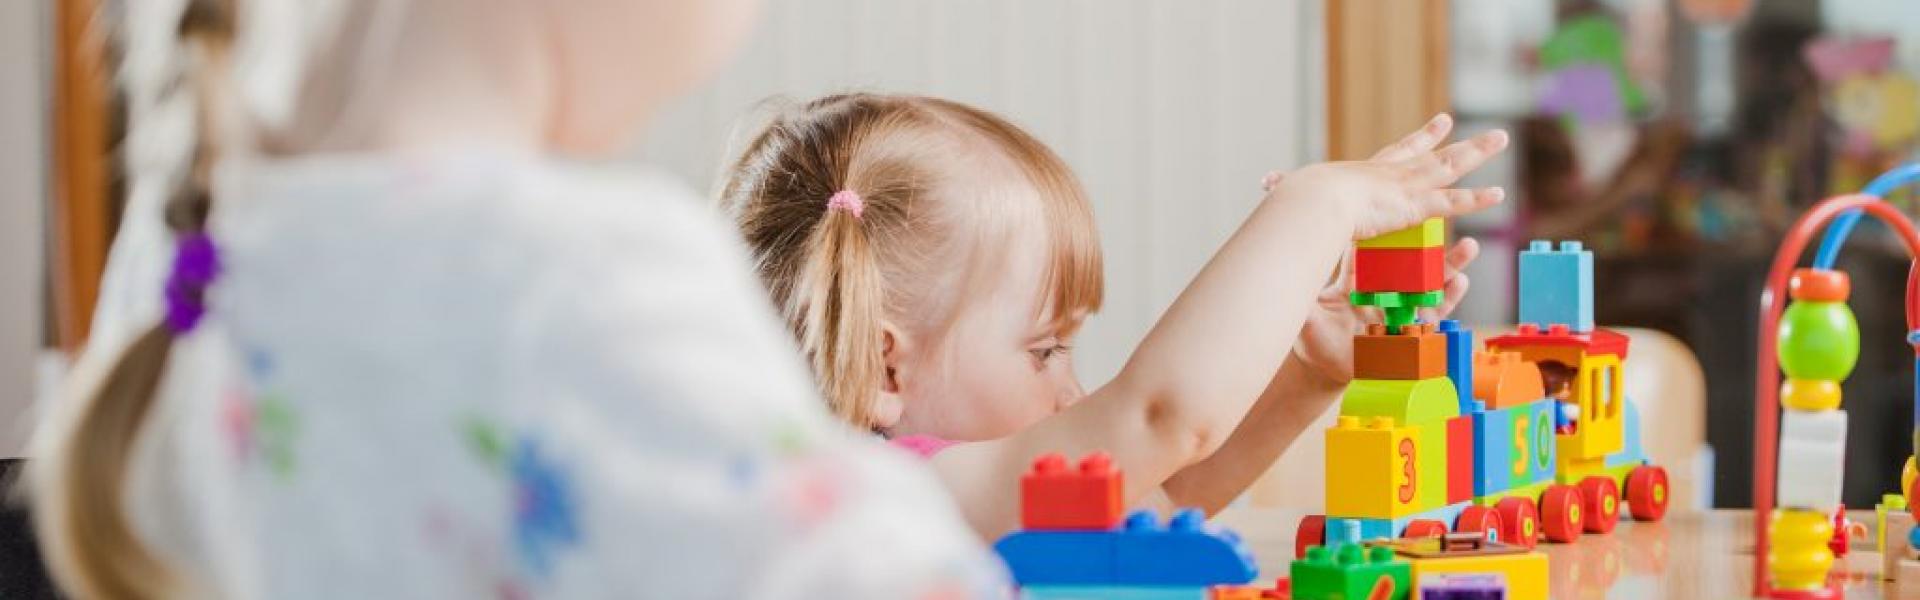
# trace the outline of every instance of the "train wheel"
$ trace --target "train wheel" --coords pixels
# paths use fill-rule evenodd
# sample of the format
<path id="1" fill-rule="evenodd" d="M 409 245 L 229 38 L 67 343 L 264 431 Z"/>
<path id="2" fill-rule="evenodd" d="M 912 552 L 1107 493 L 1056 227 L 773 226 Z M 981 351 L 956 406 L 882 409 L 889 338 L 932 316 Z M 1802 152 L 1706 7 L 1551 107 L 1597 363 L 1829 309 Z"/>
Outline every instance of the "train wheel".
<path id="1" fill-rule="evenodd" d="M 1639 521 L 1657 521 L 1663 518 L 1668 506 L 1670 489 L 1666 470 L 1662 467 L 1650 465 L 1643 465 L 1634 469 L 1626 479 L 1626 498 L 1631 516 Z"/>
<path id="2" fill-rule="evenodd" d="M 1610 533 L 1618 521 L 1620 500 L 1618 486 L 1612 478 L 1607 476 L 1590 476 L 1578 483 L 1583 502 L 1582 511 L 1584 531 L 1591 533 Z"/>
<path id="3" fill-rule="evenodd" d="M 1445 535 L 1447 531 L 1445 524 L 1441 521 L 1426 519 L 1417 519 L 1410 522 L 1401 534 L 1401 539 L 1414 539 L 1432 537 L 1439 537 Z"/>
<path id="4" fill-rule="evenodd" d="M 1457 532 L 1480 533 L 1485 535 L 1490 539 L 1498 541 L 1503 539 L 1501 515 L 1492 508 L 1483 506 L 1468 506 L 1457 519 L 1454 529 Z"/>
<path id="5" fill-rule="evenodd" d="M 1503 542 L 1527 548 L 1533 548 L 1537 543 L 1540 531 L 1540 523 L 1534 502 L 1530 499 L 1518 497 L 1508 497 L 1497 502 L 1494 508 L 1500 519 L 1501 527 L 1499 537 Z"/>
<path id="6" fill-rule="evenodd" d="M 1569 543 L 1578 539 L 1582 531 L 1582 500 L 1580 492 L 1571 486 L 1556 484 L 1548 487 L 1542 497 L 1540 509 L 1543 533 L 1547 540 L 1556 543 Z"/>
<path id="7" fill-rule="evenodd" d="M 1295 547 L 1295 559 L 1304 559 L 1308 548 L 1326 544 L 1326 517 L 1322 515 L 1309 515 L 1302 518 L 1296 530 Z"/>

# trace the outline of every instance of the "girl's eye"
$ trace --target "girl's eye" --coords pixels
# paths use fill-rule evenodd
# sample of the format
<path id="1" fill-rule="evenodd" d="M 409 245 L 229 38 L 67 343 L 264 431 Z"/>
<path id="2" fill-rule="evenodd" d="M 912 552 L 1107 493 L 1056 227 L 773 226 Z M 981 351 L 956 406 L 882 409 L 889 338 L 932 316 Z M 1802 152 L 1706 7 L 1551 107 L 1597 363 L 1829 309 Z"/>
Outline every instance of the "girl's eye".
<path id="1" fill-rule="evenodd" d="M 1070 351 L 1070 347 L 1060 344 L 1056 344 L 1047 347 L 1031 349 L 1029 351 L 1036 359 L 1042 362 L 1046 362 L 1058 356 L 1064 355 Z"/>

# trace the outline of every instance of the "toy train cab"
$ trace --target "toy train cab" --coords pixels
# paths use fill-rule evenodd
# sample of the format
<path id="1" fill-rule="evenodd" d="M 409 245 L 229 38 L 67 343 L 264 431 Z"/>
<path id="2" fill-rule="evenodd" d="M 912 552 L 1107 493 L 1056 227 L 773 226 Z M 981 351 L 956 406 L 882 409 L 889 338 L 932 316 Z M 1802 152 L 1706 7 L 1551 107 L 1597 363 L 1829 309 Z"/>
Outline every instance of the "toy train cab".
<path id="1" fill-rule="evenodd" d="M 1669 499 L 1666 471 L 1650 464 L 1640 444 L 1638 413 L 1625 395 L 1624 366 L 1629 338 L 1592 325 L 1592 254 L 1571 241 L 1556 247 L 1537 241 L 1520 256 L 1520 325 L 1515 333 L 1489 338 L 1485 352 L 1472 352 L 1472 333 L 1454 322 L 1401 326 L 1397 332 L 1376 325 L 1355 339 L 1355 379 L 1343 397 L 1337 424 L 1327 432 L 1327 515 L 1306 517 L 1299 526 L 1295 551 L 1301 556 L 1312 545 L 1335 546 L 1385 538 L 1434 536 L 1450 530 L 1487 533 L 1505 543 L 1531 548 L 1539 539 L 1569 543 L 1584 533 L 1610 533 L 1623 509 L 1642 521 L 1662 519 Z"/>

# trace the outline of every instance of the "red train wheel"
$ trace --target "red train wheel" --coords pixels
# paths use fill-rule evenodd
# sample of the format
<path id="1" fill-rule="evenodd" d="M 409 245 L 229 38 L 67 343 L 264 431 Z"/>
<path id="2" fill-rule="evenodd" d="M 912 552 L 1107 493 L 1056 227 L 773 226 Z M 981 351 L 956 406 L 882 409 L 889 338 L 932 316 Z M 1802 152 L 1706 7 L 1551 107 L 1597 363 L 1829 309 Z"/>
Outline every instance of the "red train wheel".
<path id="1" fill-rule="evenodd" d="M 1556 484 L 1548 487 L 1542 497 L 1540 508 L 1543 533 L 1547 540 L 1558 543 L 1569 543 L 1579 539 L 1582 529 L 1582 501 L 1580 491 L 1570 486 Z"/>
<path id="2" fill-rule="evenodd" d="M 1309 515 L 1302 518 L 1297 528 L 1294 547 L 1296 559 L 1303 559 L 1308 548 L 1325 544 L 1326 532 L 1326 517 L 1322 515 Z"/>
<path id="3" fill-rule="evenodd" d="M 1499 537 L 1503 542 L 1527 548 L 1533 548 L 1537 543 L 1540 531 L 1540 524 L 1535 504 L 1531 499 L 1517 497 L 1508 497 L 1497 502 L 1494 508 L 1500 519 L 1501 527 Z"/>
<path id="4" fill-rule="evenodd" d="M 1632 470 L 1626 480 L 1626 497 L 1630 514 L 1634 519 L 1642 521 L 1658 521 L 1663 518 L 1668 506 L 1670 491 L 1667 472 L 1662 466 L 1643 465 Z"/>
<path id="5" fill-rule="evenodd" d="M 1490 538 L 1496 540 L 1502 540 L 1506 534 L 1501 532 L 1502 526 L 1500 515 L 1493 508 L 1482 506 L 1469 506 L 1460 514 L 1453 529 L 1457 532 L 1465 532 L 1486 534 Z"/>
<path id="6" fill-rule="evenodd" d="M 1580 494 L 1583 501 L 1582 508 L 1583 526 L 1585 531 L 1591 533 L 1609 533 L 1617 523 L 1619 515 L 1619 491 L 1616 482 L 1609 476 L 1589 476 L 1579 483 Z"/>
<path id="7" fill-rule="evenodd" d="M 1447 531 L 1445 524 L 1441 521 L 1426 519 L 1417 519 L 1410 522 L 1401 534 L 1401 539 L 1412 539 L 1443 536 Z"/>

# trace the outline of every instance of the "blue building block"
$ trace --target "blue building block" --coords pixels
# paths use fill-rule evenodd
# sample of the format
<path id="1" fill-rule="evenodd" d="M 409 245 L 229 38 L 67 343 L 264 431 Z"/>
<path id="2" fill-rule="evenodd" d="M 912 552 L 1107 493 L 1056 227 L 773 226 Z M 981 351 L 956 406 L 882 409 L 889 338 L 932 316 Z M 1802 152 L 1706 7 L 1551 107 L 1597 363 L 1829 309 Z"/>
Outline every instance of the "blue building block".
<path id="1" fill-rule="evenodd" d="M 1110 585 L 1116 579 L 1114 543 L 1118 534 L 1113 531 L 1038 530 L 1014 532 L 995 543 L 995 550 L 1008 566 L 1015 582 L 1023 586 L 1071 584 Z"/>
<path id="2" fill-rule="evenodd" d="M 1474 436 L 1473 455 L 1474 464 L 1473 479 L 1473 496 L 1478 497 L 1485 496 L 1493 492 L 1510 488 L 1510 471 L 1500 466 L 1510 464 L 1511 444 L 1490 444 L 1489 440 L 1504 438 L 1512 429 L 1511 410 L 1486 410 L 1484 402 L 1476 401 L 1472 415 Z"/>
<path id="3" fill-rule="evenodd" d="M 1473 407 L 1473 332 L 1456 320 L 1448 319 L 1439 321 L 1437 330 L 1446 337 L 1447 370 L 1448 376 L 1454 383 L 1459 399 L 1461 414 L 1469 414 Z"/>
<path id="4" fill-rule="evenodd" d="M 1209 600 L 1209 589 L 1204 586 L 1173 586 L 1169 587 L 1155 586 L 1130 587 L 1116 586 L 1031 586 L 1022 588 L 1020 597 L 1024 600 Z"/>
<path id="5" fill-rule="evenodd" d="M 1538 324 L 1544 329 L 1553 324 L 1564 324 L 1576 332 L 1589 332 L 1594 329 L 1593 276 L 1593 254 L 1576 241 L 1562 241 L 1557 251 L 1546 240 L 1535 240 L 1519 256 L 1518 322 Z"/>
<path id="6" fill-rule="evenodd" d="M 1253 555 L 1235 532 L 1206 524 L 1203 513 L 1196 509 L 1182 509 L 1174 514 L 1162 528 L 1151 511 L 1137 511 L 1129 516 L 1123 530 L 1117 534 L 1114 549 L 1116 576 L 1115 583 L 1133 586 L 1170 586 L 1240 584 L 1252 581 L 1258 573 Z"/>

